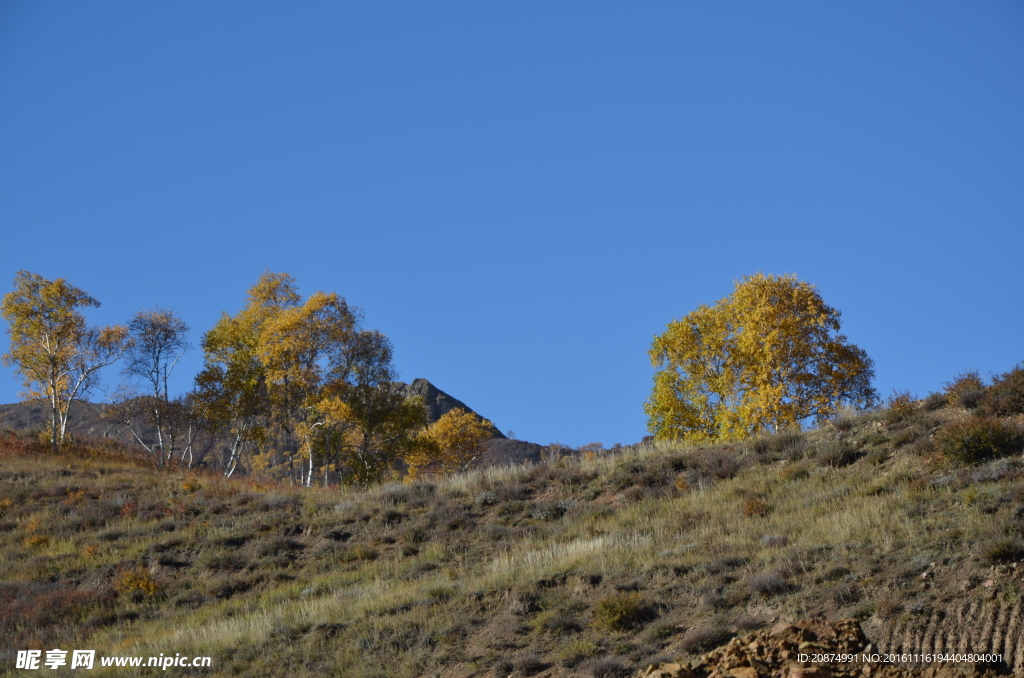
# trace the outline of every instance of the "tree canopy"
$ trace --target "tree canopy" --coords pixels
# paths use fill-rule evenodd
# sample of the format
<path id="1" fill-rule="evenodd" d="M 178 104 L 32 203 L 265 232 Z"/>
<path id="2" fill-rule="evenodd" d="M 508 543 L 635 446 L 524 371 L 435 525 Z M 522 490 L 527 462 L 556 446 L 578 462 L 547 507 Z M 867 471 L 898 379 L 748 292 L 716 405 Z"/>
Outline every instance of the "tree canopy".
<path id="1" fill-rule="evenodd" d="M 380 480 L 410 444 L 413 431 L 425 423 L 422 403 L 407 401 L 396 388 L 390 341 L 381 333 L 360 328 L 360 313 L 335 293 L 315 292 L 303 301 L 291 275 L 266 272 L 249 291 L 246 304 L 236 316 L 225 314 L 204 337 L 205 367 L 196 380 L 199 397 L 215 424 L 232 438 L 224 472 L 229 476 L 247 457 L 259 467 L 296 472 L 305 484 L 310 484 L 315 471 L 332 469 L 342 472 L 348 482 L 364 483 Z"/>
<path id="2" fill-rule="evenodd" d="M 406 457 L 409 467 L 409 474 L 412 479 L 428 473 L 440 475 L 448 475 L 466 470 L 484 451 L 484 443 L 494 435 L 494 428 L 491 422 L 461 408 L 454 408 L 440 417 L 417 436 L 416 445 Z"/>
<path id="3" fill-rule="evenodd" d="M 840 406 L 869 407 L 878 397 L 871 384 L 874 364 L 865 352 L 840 333 L 840 312 L 824 302 L 814 285 L 797 279 L 795 275 L 774 276 L 758 273 L 735 282 L 734 293 L 711 306 L 702 305 L 681 319 L 670 322 L 665 332 L 655 338 L 648 355 L 657 369 L 651 395 L 645 405 L 649 429 L 657 439 L 718 440 L 736 439 L 766 431 L 776 431 L 832 416 Z"/>
<path id="4" fill-rule="evenodd" d="M 95 384 L 98 370 L 117 361 L 132 344 L 125 326 L 93 327 L 88 325 L 81 309 L 100 306 L 97 300 L 62 278 L 50 281 L 37 274 L 22 270 L 17 273 L 14 283 L 15 289 L 3 297 L 2 314 L 9 324 L 8 332 L 11 338 L 10 350 L 2 358 L 5 365 L 14 366 L 23 379 L 26 399 L 45 399 L 49 406 L 50 416 L 48 435 L 52 448 L 56 452 L 65 441 L 69 412 L 74 402 L 85 397 Z"/>

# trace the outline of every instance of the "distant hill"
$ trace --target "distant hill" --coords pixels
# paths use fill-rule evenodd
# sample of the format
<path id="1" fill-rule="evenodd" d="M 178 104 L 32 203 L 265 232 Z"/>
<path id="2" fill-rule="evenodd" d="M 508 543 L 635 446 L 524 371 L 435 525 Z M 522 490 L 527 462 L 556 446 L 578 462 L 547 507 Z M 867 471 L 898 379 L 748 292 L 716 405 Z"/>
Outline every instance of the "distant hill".
<path id="1" fill-rule="evenodd" d="M 132 442 L 131 436 L 124 431 L 124 427 L 113 421 L 103 419 L 103 414 L 110 405 L 101 403 L 77 402 L 73 405 L 67 426 L 71 434 L 116 438 Z M 18 431 L 44 429 L 47 425 L 50 415 L 49 406 L 41 400 L 0 405 L 0 429 L 9 429 Z"/>
<path id="2" fill-rule="evenodd" d="M 131 444 L 136 443 L 131 433 L 115 421 L 104 419 L 103 414 L 110 406 L 103 403 L 77 402 L 73 407 L 68 423 L 68 429 L 71 434 L 113 438 Z M 535 443 L 510 439 L 495 427 L 491 439 L 487 444 L 487 453 L 481 461 L 482 466 L 533 463 L 539 462 L 543 447 Z M 463 402 L 439 389 L 426 379 L 416 378 L 409 384 L 399 383 L 406 396 L 420 396 L 426 404 L 428 422 L 432 423 L 452 409 L 461 408 L 480 418 L 484 418 Z M 10 429 L 19 431 L 42 429 L 46 427 L 49 415 L 49 406 L 39 400 L 19 403 L 0 405 L 0 429 Z"/>
<path id="3" fill-rule="evenodd" d="M 426 405 L 428 422 L 433 423 L 445 414 L 453 409 L 460 408 L 473 414 L 481 420 L 485 419 L 466 404 L 442 391 L 427 380 L 422 378 L 416 378 L 411 384 L 399 383 L 406 397 L 421 397 Z M 507 437 L 493 426 L 493 439 L 503 439 Z"/>
<path id="4" fill-rule="evenodd" d="M 511 464 L 538 463 L 541 458 L 542 445 L 530 442 L 510 439 L 494 426 L 492 433 L 492 439 L 486 443 L 487 451 L 478 466 L 502 466 Z M 418 396 L 424 399 L 428 414 L 428 422 L 433 423 L 450 410 L 460 408 L 469 412 L 481 419 L 485 418 L 461 401 L 442 391 L 426 379 L 416 378 L 409 384 L 402 384 L 406 396 Z"/>

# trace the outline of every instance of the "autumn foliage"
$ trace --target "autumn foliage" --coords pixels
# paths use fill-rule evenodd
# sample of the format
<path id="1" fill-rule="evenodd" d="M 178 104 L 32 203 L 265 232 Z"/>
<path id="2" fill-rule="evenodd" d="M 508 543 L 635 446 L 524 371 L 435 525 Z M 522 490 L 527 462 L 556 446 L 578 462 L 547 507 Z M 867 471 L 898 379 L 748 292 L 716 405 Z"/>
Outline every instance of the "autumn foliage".
<path id="1" fill-rule="evenodd" d="M 413 479 L 425 474 L 446 475 L 466 470 L 484 452 L 484 443 L 493 436 L 494 427 L 492 423 L 460 408 L 456 408 L 446 413 L 422 432 L 417 438 L 416 445 L 406 458 L 409 468 L 409 478 Z"/>
<path id="2" fill-rule="evenodd" d="M 821 420 L 834 415 L 842 404 L 866 408 L 877 399 L 871 384 L 873 363 L 865 352 L 840 335 L 840 312 L 825 303 L 814 286 L 791 275 L 775 276 L 760 273 L 737 280 L 733 293 L 712 306 L 703 305 L 681 319 L 670 322 L 664 334 L 656 336 L 649 354 L 657 370 L 653 391 L 645 406 L 650 428 L 657 439 L 724 440 L 744 438 L 765 431 L 779 431 L 813 419 Z"/>
<path id="3" fill-rule="evenodd" d="M 224 314 L 214 328 L 203 336 L 206 367 L 197 378 L 198 399 L 207 409 L 214 428 L 230 439 L 226 471 L 229 476 L 240 465 L 250 463 L 261 469 L 275 469 L 281 477 L 295 477 L 308 486 L 318 474 L 339 473 L 347 483 L 379 482 L 408 448 L 413 433 L 425 423 L 422 403 L 404 398 L 396 389 L 391 344 L 383 334 L 360 327 L 360 313 L 337 294 L 316 292 L 303 300 L 291 275 L 266 272 L 248 293 L 245 306 L 235 316 Z"/>
<path id="4" fill-rule="evenodd" d="M 47 435 L 54 454 L 65 443 L 68 417 L 73 403 L 84 398 L 95 384 L 100 369 L 117 361 L 131 345 L 128 330 L 125 326 L 94 327 L 87 325 L 82 309 L 101 306 L 96 299 L 61 278 L 52 281 L 22 269 L 16 274 L 14 291 L 4 295 L 0 311 L 9 324 L 8 333 L 11 338 L 10 351 L 2 356 L 3 364 L 14 367 L 23 380 L 25 398 L 45 400 L 50 411 Z"/>

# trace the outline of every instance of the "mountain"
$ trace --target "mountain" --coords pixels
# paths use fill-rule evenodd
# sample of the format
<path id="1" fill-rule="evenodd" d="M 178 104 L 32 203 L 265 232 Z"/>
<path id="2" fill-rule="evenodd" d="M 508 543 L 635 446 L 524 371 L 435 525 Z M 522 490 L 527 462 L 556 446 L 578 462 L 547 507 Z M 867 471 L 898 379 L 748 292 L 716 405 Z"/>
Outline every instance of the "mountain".
<path id="1" fill-rule="evenodd" d="M 539 463 L 544 446 L 530 442 L 510 439 L 494 427 L 491 440 L 487 441 L 485 454 L 478 462 L 478 466 L 496 466 L 519 465 L 526 463 Z M 450 410 L 460 408 L 473 414 L 480 419 L 486 419 L 464 403 L 444 392 L 425 379 L 417 378 L 409 384 L 400 384 L 406 397 L 417 396 L 424 400 L 428 413 L 428 422 L 433 423 Z"/>
<path id="2" fill-rule="evenodd" d="M 445 414 L 453 409 L 460 408 L 475 415 L 479 419 L 484 420 L 484 418 L 463 402 L 442 391 L 427 380 L 422 378 L 416 378 L 410 385 L 398 381 L 401 390 L 406 397 L 419 397 L 423 399 L 428 413 L 427 419 L 429 423 L 433 423 Z M 507 438 L 497 428 L 493 426 L 493 438 L 498 439 Z"/>

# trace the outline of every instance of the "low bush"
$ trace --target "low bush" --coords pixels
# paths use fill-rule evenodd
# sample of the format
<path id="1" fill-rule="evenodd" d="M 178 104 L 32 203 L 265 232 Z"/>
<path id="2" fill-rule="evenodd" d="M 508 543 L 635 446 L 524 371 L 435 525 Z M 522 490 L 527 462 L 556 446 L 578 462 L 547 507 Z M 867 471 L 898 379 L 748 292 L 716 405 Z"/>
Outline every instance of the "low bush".
<path id="1" fill-rule="evenodd" d="M 792 589 L 791 584 L 783 577 L 779 573 L 773 572 L 753 574 L 748 580 L 747 584 L 751 592 L 767 596 L 773 596 L 788 592 Z"/>
<path id="2" fill-rule="evenodd" d="M 860 453 L 855 449 L 840 441 L 830 441 L 821 445 L 815 453 L 815 459 L 820 466 L 842 467 L 853 463 L 860 457 Z"/>
<path id="3" fill-rule="evenodd" d="M 158 584 L 146 570 L 140 567 L 135 569 L 126 569 L 119 571 L 114 580 L 113 584 L 113 588 L 117 593 L 128 595 L 139 593 L 146 596 L 152 596 L 159 592 L 160 588 Z"/>
<path id="4" fill-rule="evenodd" d="M 531 514 L 534 519 L 544 521 L 552 521 L 562 518 L 574 502 L 566 500 L 555 502 L 546 502 L 537 505 Z"/>
<path id="5" fill-rule="evenodd" d="M 961 397 L 970 392 L 982 391 L 985 386 L 977 371 L 969 371 L 958 374 L 951 382 L 944 383 L 944 392 L 949 405 L 958 406 L 962 406 L 960 402 Z"/>
<path id="6" fill-rule="evenodd" d="M 497 504 L 498 500 L 496 495 L 492 492 L 486 492 L 486 491 L 478 494 L 475 499 L 476 504 L 483 507 L 488 507 Z"/>
<path id="7" fill-rule="evenodd" d="M 945 395 L 941 393 L 932 393 L 922 401 L 922 409 L 925 411 L 934 411 L 943 408 L 949 404 Z"/>
<path id="8" fill-rule="evenodd" d="M 688 631 L 684 636 L 680 643 L 684 651 L 694 654 L 697 654 L 708 651 L 730 640 L 733 634 L 726 629 L 714 626 L 701 626 Z"/>
<path id="9" fill-rule="evenodd" d="M 620 662 L 617 658 L 607 657 L 596 662 L 591 669 L 591 675 L 595 678 L 624 678 L 632 672 Z"/>
<path id="10" fill-rule="evenodd" d="M 528 676 L 536 674 L 546 669 L 550 666 L 542 660 L 539 655 L 531 653 L 517 659 L 514 663 L 514 668 L 522 674 Z"/>
<path id="11" fill-rule="evenodd" d="M 997 419 L 988 417 L 973 417 L 969 419 L 949 423 L 937 432 L 936 439 L 939 449 L 945 458 L 960 464 L 974 464 L 992 459 L 1020 453 L 1024 447 L 1024 435 L 1017 429 Z"/>
<path id="12" fill-rule="evenodd" d="M 1010 562 L 1020 560 L 1024 555 L 1024 545 L 1019 540 L 1011 538 L 999 539 L 990 543 L 984 548 L 983 553 L 984 558 L 989 561 L 995 563 Z"/>
<path id="13" fill-rule="evenodd" d="M 538 631 L 548 633 L 555 636 L 562 636 L 574 633 L 582 630 L 581 626 L 573 617 L 555 612 L 539 615 L 534 621 L 534 626 Z"/>
<path id="14" fill-rule="evenodd" d="M 621 631 L 634 628 L 652 619 L 653 613 L 640 596 L 636 595 L 617 595 L 602 600 L 597 606 L 594 613 L 594 626 L 614 631 Z"/>
<path id="15" fill-rule="evenodd" d="M 886 419 L 891 423 L 899 422 L 907 418 L 915 412 L 916 408 L 916 402 L 909 392 L 905 391 L 894 391 L 888 400 L 888 409 L 886 413 Z"/>
<path id="16" fill-rule="evenodd" d="M 745 500 L 742 509 L 742 514 L 746 517 L 766 517 L 771 513 L 772 507 L 767 501 L 759 497 L 751 497 Z"/>
<path id="17" fill-rule="evenodd" d="M 810 473 L 809 469 L 804 464 L 792 464 L 784 467 L 779 474 L 779 478 L 784 481 L 797 481 L 809 477 Z"/>
<path id="18" fill-rule="evenodd" d="M 718 479 L 731 479 L 743 468 L 743 464 L 735 451 L 726 446 L 716 446 L 699 452 L 694 457 L 698 469 L 706 471 Z"/>
<path id="19" fill-rule="evenodd" d="M 993 384 L 986 391 L 979 404 L 981 414 L 992 416 L 1011 416 L 1024 413 L 1024 364 L 994 379 Z"/>
<path id="20" fill-rule="evenodd" d="M 801 448 L 805 443 L 804 435 L 800 432 L 796 431 L 785 431 L 769 437 L 768 444 L 769 449 L 775 452 L 786 454 L 790 453 L 794 449 Z"/>

